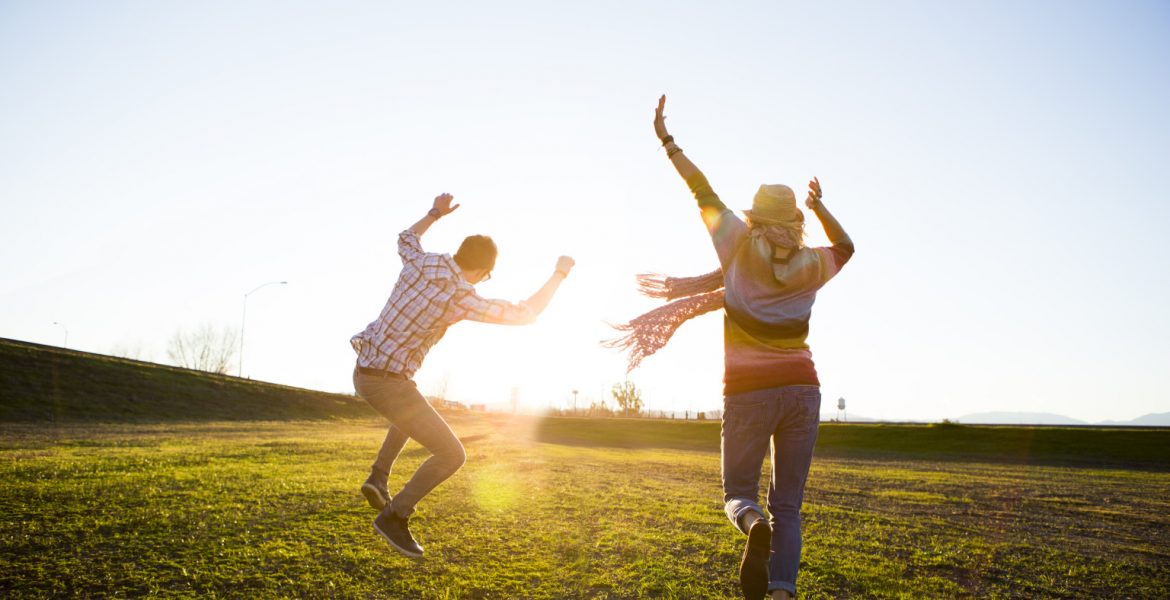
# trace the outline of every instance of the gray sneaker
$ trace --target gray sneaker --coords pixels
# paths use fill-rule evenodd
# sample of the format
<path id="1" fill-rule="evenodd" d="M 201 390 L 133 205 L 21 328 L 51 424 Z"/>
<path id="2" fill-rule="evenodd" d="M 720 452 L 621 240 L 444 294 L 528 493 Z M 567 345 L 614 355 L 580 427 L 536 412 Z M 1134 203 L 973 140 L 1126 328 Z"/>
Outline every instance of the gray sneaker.
<path id="1" fill-rule="evenodd" d="M 413 558 L 422 558 L 424 550 L 414 539 L 408 527 L 408 518 L 400 517 L 392 511 L 384 510 L 373 522 L 374 529 L 380 535 L 396 550 L 406 556 Z"/>
<path id="2" fill-rule="evenodd" d="M 771 529 L 766 519 L 760 518 L 750 528 L 741 563 L 739 573 L 741 589 L 746 600 L 761 600 L 767 597 L 769 580 L 768 565 L 771 547 Z"/>
<path id="3" fill-rule="evenodd" d="M 375 482 L 371 479 L 367 479 L 361 487 L 361 493 L 366 499 L 370 506 L 376 510 L 380 511 L 388 505 L 392 499 L 384 483 Z"/>

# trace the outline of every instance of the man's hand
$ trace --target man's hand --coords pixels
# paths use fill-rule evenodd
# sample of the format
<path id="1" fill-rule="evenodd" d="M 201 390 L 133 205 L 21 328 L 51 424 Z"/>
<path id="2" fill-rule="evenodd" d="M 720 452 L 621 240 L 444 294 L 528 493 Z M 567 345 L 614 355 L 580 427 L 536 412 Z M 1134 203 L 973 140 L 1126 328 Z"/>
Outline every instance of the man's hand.
<path id="1" fill-rule="evenodd" d="M 421 237 L 429 228 L 433 224 L 440 218 L 449 214 L 458 208 L 459 204 L 452 205 L 453 196 L 447 193 L 443 193 L 435 198 L 432 209 L 409 229 Z"/>
<path id="2" fill-rule="evenodd" d="M 654 126 L 655 133 L 659 140 L 663 139 L 668 135 L 664 120 L 664 107 L 666 99 L 665 95 L 662 95 L 659 100 L 658 105 L 655 111 Z"/>
<path id="3" fill-rule="evenodd" d="M 445 216 L 455 211 L 460 205 L 458 204 L 452 205 L 453 196 L 447 193 L 443 193 L 435 198 L 433 205 L 433 208 L 438 212 L 440 216 Z"/>
<path id="4" fill-rule="evenodd" d="M 821 201 L 822 195 L 822 190 L 818 180 L 815 176 L 808 184 L 809 190 L 806 200 L 806 206 L 810 209 L 815 209 Z"/>
<path id="5" fill-rule="evenodd" d="M 566 256 L 562 256 L 558 258 L 555 270 L 564 274 L 566 277 L 575 265 L 575 261 L 570 257 Z"/>

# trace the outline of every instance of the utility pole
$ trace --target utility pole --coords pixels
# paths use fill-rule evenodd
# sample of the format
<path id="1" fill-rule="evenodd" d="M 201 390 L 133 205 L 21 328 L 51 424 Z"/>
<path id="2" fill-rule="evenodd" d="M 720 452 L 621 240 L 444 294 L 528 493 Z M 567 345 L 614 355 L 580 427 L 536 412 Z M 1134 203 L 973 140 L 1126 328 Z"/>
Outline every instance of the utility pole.
<path id="1" fill-rule="evenodd" d="M 68 330 L 66 326 L 62 323 L 58 322 L 53 322 L 54 325 L 61 327 L 64 331 L 64 339 L 63 348 L 68 349 Z"/>
<path id="2" fill-rule="evenodd" d="M 272 281 L 260 285 L 248 292 L 244 294 L 243 301 L 243 311 L 241 324 L 238 375 L 239 377 L 243 377 L 244 344 L 244 338 L 246 322 L 247 306 L 248 297 L 253 293 L 269 285 L 285 285 L 288 281 Z"/>

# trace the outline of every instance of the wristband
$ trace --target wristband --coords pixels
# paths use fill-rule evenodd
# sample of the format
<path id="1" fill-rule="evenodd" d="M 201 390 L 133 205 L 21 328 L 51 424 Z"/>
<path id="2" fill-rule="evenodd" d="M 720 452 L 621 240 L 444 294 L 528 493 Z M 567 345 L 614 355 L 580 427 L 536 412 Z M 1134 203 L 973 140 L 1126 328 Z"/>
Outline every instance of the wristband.
<path id="1" fill-rule="evenodd" d="M 428 215 L 437 220 L 441 218 L 442 214 L 436 208 L 432 208 L 428 211 Z"/>
<path id="2" fill-rule="evenodd" d="M 563 278 L 567 278 L 569 274 L 568 272 L 560 270 L 561 269 L 556 269 L 555 272 L 557 274 L 561 274 Z"/>

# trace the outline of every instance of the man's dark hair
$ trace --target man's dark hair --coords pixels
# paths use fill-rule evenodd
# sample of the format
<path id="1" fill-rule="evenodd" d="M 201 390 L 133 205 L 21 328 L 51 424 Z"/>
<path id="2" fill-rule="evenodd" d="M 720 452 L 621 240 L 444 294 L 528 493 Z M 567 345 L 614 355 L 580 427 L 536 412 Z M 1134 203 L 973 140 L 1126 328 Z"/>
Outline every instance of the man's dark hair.
<path id="1" fill-rule="evenodd" d="M 493 270 L 498 252 L 496 245 L 490 237 L 483 235 L 474 235 L 466 237 L 453 258 L 462 270 L 481 269 Z"/>

